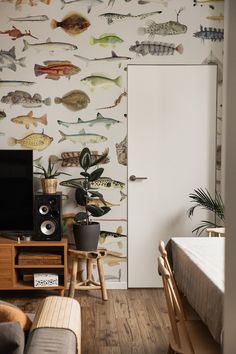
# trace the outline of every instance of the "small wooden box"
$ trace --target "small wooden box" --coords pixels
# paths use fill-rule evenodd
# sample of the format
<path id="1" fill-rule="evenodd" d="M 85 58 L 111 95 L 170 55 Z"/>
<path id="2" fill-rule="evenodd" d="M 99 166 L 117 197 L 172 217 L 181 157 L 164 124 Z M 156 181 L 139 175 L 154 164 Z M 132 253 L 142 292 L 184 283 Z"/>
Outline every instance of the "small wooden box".
<path id="1" fill-rule="evenodd" d="M 61 265 L 62 263 L 62 256 L 59 254 L 48 253 L 42 252 L 21 252 L 18 257 L 18 264 L 21 265 Z"/>

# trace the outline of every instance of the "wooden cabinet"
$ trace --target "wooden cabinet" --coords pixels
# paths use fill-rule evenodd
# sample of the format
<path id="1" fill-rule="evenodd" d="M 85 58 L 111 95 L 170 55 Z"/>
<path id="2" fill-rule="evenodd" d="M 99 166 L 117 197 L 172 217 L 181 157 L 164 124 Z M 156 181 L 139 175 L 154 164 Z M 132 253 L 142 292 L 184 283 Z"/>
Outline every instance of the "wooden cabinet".
<path id="1" fill-rule="evenodd" d="M 0 290 L 59 290 L 60 295 L 64 296 L 64 292 L 67 282 L 67 240 L 65 237 L 60 241 L 20 241 L 20 243 L 14 240 L 8 238 L 0 237 Z M 50 273 L 58 275 L 59 285 L 51 287 L 34 287 L 34 283 L 33 278 L 35 273 Z M 29 259 L 33 254 L 37 255 L 36 259 L 39 259 L 38 263 L 34 259 L 31 263 Z M 22 263 L 22 262 L 18 260 L 22 258 L 22 254 L 26 256 L 27 261 Z M 52 257 L 47 259 L 45 255 L 52 255 Z M 44 255 L 40 261 L 40 254 Z M 57 259 L 54 263 L 53 259 Z M 58 262 L 58 258 L 61 260 Z"/>

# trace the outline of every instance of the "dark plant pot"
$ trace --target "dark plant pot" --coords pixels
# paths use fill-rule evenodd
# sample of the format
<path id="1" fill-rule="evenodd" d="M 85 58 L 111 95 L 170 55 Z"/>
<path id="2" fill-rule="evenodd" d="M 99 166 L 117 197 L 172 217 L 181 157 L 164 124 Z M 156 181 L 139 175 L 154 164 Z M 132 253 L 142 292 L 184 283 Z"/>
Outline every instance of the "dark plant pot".
<path id="1" fill-rule="evenodd" d="M 96 222 L 94 222 L 88 225 L 86 224 L 73 224 L 73 230 L 75 242 L 77 250 L 84 251 L 92 251 L 97 250 L 100 231 L 100 224 Z"/>

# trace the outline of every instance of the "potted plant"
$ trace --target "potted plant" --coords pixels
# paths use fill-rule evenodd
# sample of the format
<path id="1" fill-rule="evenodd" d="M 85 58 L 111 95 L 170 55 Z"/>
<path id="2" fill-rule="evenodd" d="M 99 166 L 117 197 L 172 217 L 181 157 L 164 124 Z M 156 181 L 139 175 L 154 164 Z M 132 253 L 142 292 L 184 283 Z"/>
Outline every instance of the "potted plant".
<path id="1" fill-rule="evenodd" d="M 202 232 L 208 228 L 223 227 L 224 225 L 224 213 L 225 207 L 220 193 L 216 192 L 213 198 L 208 190 L 204 191 L 202 188 L 194 189 L 194 193 L 190 193 L 189 196 L 194 205 L 187 210 L 188 217 L 192 217 L 196 208 L 201 208 L 205 209 L 214 213 L 215 222 L 204 220 L 191 231 L 196 233 L 197 235 L 201 235 Z"/>
<path id="2" fill-rule="evenodd" d="M 40 170 L 42 171 L 39 171 L 33 173 L 36 175 L 40 175 L 44 177 L 45 178 L 41 178 L 41 181 L 43 193 L 48 194 L 52 194 L 56 193 L 57 189 L 57 181 L 56 177 L 57 177 L 62 174 L 66 175 L 70 175 L 70 174 L 60 171 L 59 171 L 55 168 L 55 164 L 51 162 L 51 161 L 49 158 L 47 168 L 45 168 L 42 166 L 38 165 L 34 165 L 34 167 Z"/>
<path id="3" fill-rule="evenodd" d="M 100 224 L 97 222 L 91 221 L 91 217 L 99 217 L 109 212 L 110 208 L 106 206 L 106 203 L 103 198 L 103 195 L 97 191 L 91 190 L 90 187 L 90 183 L 99 179 L 103 173 L 104 169 L 102 168 L 98 168 L 89 173 L 90 168 L 97 165 L 103 161 L 107 156 L 107 152 L 103 154 L 100 158 L 93 160 L 91 154 L 90 150 L 88 148 L 84 148 L 80 155 L 80 165 L 83 170 L 80 174 L 84 177 L 82 185 L 77 187 L 75 193 L 75 199 L 78 205 L 82 207 L 84 211 L 79 211 L 74 217 L 73 229 L 76 247 L 78 250 L 87 251 L 96 250 L 97 248 L 100 231 Z M 93 203 L 93 199 L 100 199 L 104 204 L 104 206 L 100 207 Z"/>

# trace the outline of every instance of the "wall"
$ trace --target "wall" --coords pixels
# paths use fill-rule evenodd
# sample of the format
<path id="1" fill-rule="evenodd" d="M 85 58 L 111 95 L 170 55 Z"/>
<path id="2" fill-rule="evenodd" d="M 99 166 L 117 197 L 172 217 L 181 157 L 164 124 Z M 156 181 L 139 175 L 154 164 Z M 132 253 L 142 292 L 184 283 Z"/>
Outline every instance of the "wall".
<path id="1" fill-rule="evenodd" d="M 236 70 L 235 66 L 236 54 L 235 44 L 236 24 L 236 1 L 226 1 L 226 20 L 227 18 L 226 35 L 225 52 L 226 56 L 225 61 L 225 67 L 224 98 L 225 107 L 224 114 L 226 126 L 224 130 L 224 144 L 226 161 L 225 178 L 226 210 L 226 239 L 225 262 L 226 266 L 225 273 L 225 291 L 224 314 L 224 354 L 230 354 L 236 352 L 236 344 L 235 340 L 236 332 L 235 326 L 236 316 L 236 290 L 235 269 L 236 265 L 235 256 L 236 249 L 235 226 L 235 207 L 236 189 L 235 185 L 236 173 L 235 148 L 235 144 L 236 122 L 235 117 L 236 105 L 235 101 L 236 79 Z"/>
<path id="2" fill-rule="evenodd" d="M 0 63 L 3 68 L 1 75 L 1 101 L 0 110 L 4 112 L 0 124 L 0 148 L 33 148 L 35 163 L 45 165 L 49 156 L 54 155 L 59 159 L 58 166 L 73 176 L 66 178 L 60 177 L 60 181 L 79 177 L 80 167 L 61 167 L 62 153 L 67 152 L 78 154 L 83 147 L 80 140 L 85 139 L 89 148 L 99 154 L 109 147 L 109 163 L 102 165 L 105 169 L 104 175 L 113 181 L 105 186 L 104 195 L 106 201 L 113 204 L 111 212 L 101 219 L 101 228 L 104 232 L 100 244 L 125 256 L 126 252 L 127 218 L 126 160 L 127 146 L 127 128 L 126 65 L 135 63 L 196 64 L 214 61 L 219 64 L 218 123 L 218 146 L 220 144 L 222 92 L 222 61 L 223 49 L 222 32 L 217 30 L 200 30 L 200 26 L 223 29 L 223 2 L 215 2 L 203 3 L 199 0 L 194 1 L 184 0 L 79 0 L 70 3 L 70 0 L 33 0 L 29 1 L 1 0 L 0 5 L 2 14 L 0 27 L 1 33 L 1 55 L 3 59 Z M 109 256 L 107 260 L 105 272 L 111 287 L 126 287 L 126 259 Z M 64 196 L 63 207 L 65 230 L 71 235 L 71 216 L 77 210 L 71 188 L 59 186 Z M 59 63 L 60 76 L 52 70 L 58 61 L 68 61 Z M 163 43 L 152 46 L 141 41 L 159 41 Z M 5 80 L 17 80 L 34 82 L 30 83 L 3 82 Z M 95 120 L 99 112 L 106 119 L 106 124 L 100 119 Z M 74 90 L 82 91 L 73 96 L 65 97 Z M 220 180 L 220 162 L 218 161 L 217 179 Z M 90 134 L 97 134 L 92 142 Z M 112 17 L 104 13 L 116 13 Z M 39 184 L 36 180 L 35 189 L 39 188 Z M 113 180 L 120 182 L 115 187 Z M 10 95 L 16 90 L 21 93 Z M 88 4 L 93 4 L 90 12 Z M 74 100 L 82 105 L 73 104 Z M 40 16 L 35 19 L 28 16 Z M 76 12 L 77 16 L 70 16 Z M 63 99 L 65 104 L 59 103 Z"/>

